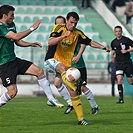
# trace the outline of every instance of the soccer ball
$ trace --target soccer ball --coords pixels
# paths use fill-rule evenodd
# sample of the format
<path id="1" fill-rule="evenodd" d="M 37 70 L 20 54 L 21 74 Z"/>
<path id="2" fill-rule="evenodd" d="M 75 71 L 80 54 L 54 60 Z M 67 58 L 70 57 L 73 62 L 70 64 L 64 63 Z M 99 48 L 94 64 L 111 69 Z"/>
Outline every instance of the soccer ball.
<path id="1" fill-rule="evenodd" d="M 79 70 L 76 68 L 69 68 L 66 72 L 66 79 L 71 82 L 75 82 L 76 81 L 80 78 L 81 74 Z"/>

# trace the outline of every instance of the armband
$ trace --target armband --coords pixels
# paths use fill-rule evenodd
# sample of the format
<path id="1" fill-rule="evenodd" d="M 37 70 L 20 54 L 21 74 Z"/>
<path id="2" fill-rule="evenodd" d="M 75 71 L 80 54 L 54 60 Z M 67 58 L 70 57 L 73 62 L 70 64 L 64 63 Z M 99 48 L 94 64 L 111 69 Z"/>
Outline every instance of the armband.
<path id="1" fill-rule="evenodd" d="M 30 27 L 30 30 L 32 31 L 36 30 L 32 27 Z"/>

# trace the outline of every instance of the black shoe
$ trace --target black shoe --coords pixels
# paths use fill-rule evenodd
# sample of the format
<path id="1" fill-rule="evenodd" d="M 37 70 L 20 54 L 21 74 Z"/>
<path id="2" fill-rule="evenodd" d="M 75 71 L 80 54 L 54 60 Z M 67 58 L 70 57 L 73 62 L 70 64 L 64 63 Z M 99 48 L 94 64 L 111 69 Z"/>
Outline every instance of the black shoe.
<path id="1" fill-rule="evenodd" d="M 66 110 L 65 110 L 64 114 L 68 114 L 69 113 L 73 110 L 73 106 L 69 105 L 68 105 Z"/>
<path id="2" fill-rule="evenodd" d="M 99 106 L 92 108 L 92 114 L 95 115 L 97 114 L 100 108 Z"/>
<path id="3" fill-rule="evenodd" d="M 118 102 L 115 103 L 119 104 L 123 104 L 124 102 L 125 101 L 121 99 L 120 98 Z"/>

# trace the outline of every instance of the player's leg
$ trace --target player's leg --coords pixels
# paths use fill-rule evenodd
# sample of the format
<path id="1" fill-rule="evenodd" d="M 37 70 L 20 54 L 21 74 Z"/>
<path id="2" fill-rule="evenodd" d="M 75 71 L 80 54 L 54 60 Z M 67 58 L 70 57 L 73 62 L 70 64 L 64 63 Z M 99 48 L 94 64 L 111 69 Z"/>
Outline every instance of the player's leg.
<path id="1" fill-rule="evenodd" d="M 62 82 L 62 80 L 58 77 L 56 75 L 54 82 L 54 84 L 60 94 L 63 98 L 68 104 L 67 108 L 64 113 L 65 114 L 66 114 L 70 113 L 73 109 L 72 103 L 69 92 L 68 91 L 66 87 Z"/>
<path id="2" fill-rule="evenodd" d="M 83 114 L 82 105 L 80 100 L 76 92 L 76 88 L 75 83 L 73 83 L 69 82 L 66 78 L 66 70 L 67 70 L 65 66 L 66 65 L 64 65 L 60 62 L 54 59 L 48 59 L 45 63 L 46 68 L 49 64 L 49 62 L 51 67 L 50 71 L 52 71 L 52 69 L 55 69 L 57 73 L 60 73 L 61 75 L 61 77 L 64 83 L 69 87 L 71 88 L 69 89 L 68 90 L 70 94 L 73 106 L 77 115 L 79 121 L 82 121 L 84 119 Z M 81 122 L 81 125 L 84 125 L 85 122 Z M 87 121 L 86 120 L 86 125 L 88 125 Z"/>
<path id="3" fill-rule="evenodd" d="M 60 103 L 57 99 L 55 99 L 50 86 L 49 82 L 44 74 L 44 72 L 42 68 L 40 68 L 37 66 L 33 64 L 28 68 L 29 69 L 25 72 L 28 74 L 30 74 L 36 76 L 38 78 L 38 82 L 40 86 L 41 86 L 45 93 L 50 103 L 57 107 L 61 108 L 65 106 L 64 105 Z"/>
<path id="4" fill-rule="evenodd" d="M 8 101 L 14 98 L 17 94 L 17 86 L 15 85 L 11 85 L 7 87 L 7 92 L 2 94 L 2 96 L 0 98 L 0 106 L 1 106 L 5 105 Z"/>
<path id="5" fill-rule="evenodd" d="M 17 65 L 15 64 L 17 63 L 16 60 L 15 61 L 9 62 L 4 64 L 0 66 L 0 78 L 1 76 L 3 86 L 7 89 L 7 92 L 3 93 L 1 97 L 0 98 L 0 106 L 2 106 L 8 102 L 10 100 L 14 98 L 17 94 L 16 78 L 17 77 L 18 69 Z"/>
<path id="6" fill-rule="evenodd" d="M 78 88 L 75 86 L 75 82 L 69 82 L 66 78 L 66 68 L 62 65 L 64 64 L 59 64 L 59 66 L 58 64 L 56 68 L 57 72 L 59 72 L 60 73 L 63 81 L 63 82 L 69 87 L 67 88 L 70 94 L 72 102 L 72 104 L 77 115 L 79 123 L 78 121 L 78 124 L 83 125 L 88 125 L 89 123 L 84 119 L 82 105 L 81 101 L 78 95 L 77 94 L 76 89 Z"/>
<path id="7" fill-rule="evenodd" d="M 124 99 L 123 94 L 123 83 L 124 69 L 126 68 L 125 64 L 123 64 L 116 62 L 116 72 L 117 86 L 119 95 L 119 99 L 117 103 L 120 104 L 124 103 L 124 100 L 123 97 Z"/>
<path id="8" fill-rule="evenodd" d="M 123 75 L 119 74 L 118 73 L 116 77 L 117 79 L 118 88 L 119 96 L 119 101 L 117 102 L 118 104 L 121 103 L 119 104 L 124 103 L 123 89 L 123 84 L 122 86 L 123 82 Z"/>
<path id="9" fill-rule="evenodd" d="M 83 111 L 82 106 L 81 100 L 80 100 L 79 96 L 78 96 L 76 91 L 75 91 L 69 87 L 67 87 L 68 90 L 70 94 L 73 106 L 77 116 L 78 120 L 78 124 L 81 125 L 89 125 L 88 121 L 84 119 Z"/>
<path id="10" fill-rule="evenodd" d="M 84 68 L 79 68 L 79 70 L 81 74 L 81 78 L 83 82 L 81 89 L 83 93 L 84 93 L 90 104 L 92 108 L 92 112 L 90 113 L 94 114 L 97 114 L 99 109 L 99 107 L 96 102 L 94 96 L 92 92 L 88 87 L 86 84 L 87 84 L 87 74 L 86 67 L 82 67 Z"/>

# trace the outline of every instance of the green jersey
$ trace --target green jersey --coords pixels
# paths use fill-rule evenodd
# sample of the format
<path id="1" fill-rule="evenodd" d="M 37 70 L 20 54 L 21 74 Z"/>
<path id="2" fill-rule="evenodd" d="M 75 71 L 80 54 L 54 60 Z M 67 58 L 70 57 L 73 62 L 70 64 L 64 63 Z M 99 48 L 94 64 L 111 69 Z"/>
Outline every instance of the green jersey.
<path id="1" fill-rule="evenodd" d="M 78 62 L 76 63 L 72 62 L 72 67 L 77 68 L 81 68 L 85 67 L 85 64 L 82 54 Z M 75 50 L 74 55 L 75 57 L 77 55 L 80 49 L 80 45 L 78 44 Z"/>
<path id="2" fill-rule="evenodd" d="M 10 39 L 9 39 L 5 37 L 8 32 L 11 31 L 15 32 L 16 34 L 16 28 L 14 22 L 10 24 L 5 24 L 1 22 L 0 23 L 0 65 L 4 64 L 15 59 L 16 57 L 15 53 L 14 52 L 14 40 Z"/>

